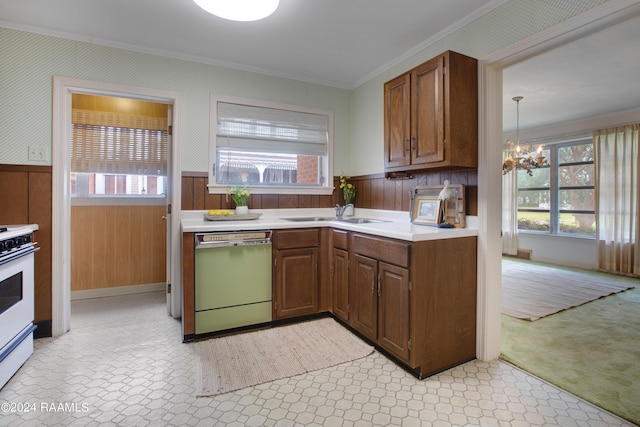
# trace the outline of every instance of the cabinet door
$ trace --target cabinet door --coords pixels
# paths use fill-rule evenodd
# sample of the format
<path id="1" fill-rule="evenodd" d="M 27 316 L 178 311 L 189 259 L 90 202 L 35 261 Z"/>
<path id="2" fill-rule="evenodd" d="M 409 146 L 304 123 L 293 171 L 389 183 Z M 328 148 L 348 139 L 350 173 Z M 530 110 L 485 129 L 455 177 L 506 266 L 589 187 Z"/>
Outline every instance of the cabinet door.
<path id="1" fill-rule="evenodd" d="M 346 321 L 349 321 L 349 302 L 348 293 L 349 289 L 348 284 L 349 261 L 348 252 L 345 250 L 334 248 L 332 260 L 333 276 L 332 278 L 334 286 L 333 292 L 334 296 L 333 307 L 333 311 L 336 316 Z"/>
<path id="2" fill-rule="evenodd" d="M 444 148 L 445 121 L 444 114 L 444 56 L 439 56 L 428 61 L 412 70 L 411 75 L 411 165 L 439 162 L 444 160 Z"/>
<path id="3" fill-rule="evenodd" d="M 410 304 L 409 273 L 407 269 L 380 262 L 378 267 L 379 281 L 379 312 L 378 341 L 381 346 L 398 357 L 408 362 L 410 358 L 409 344 L 410 332 Z"/>
<path id="4" fill-rule="evenodd" d="M 353 286 L 352 321 L 352 326 L 367 337 L 373 340 L 377 340 L 377 261 L 373 259 L 355 254 L 354 258 L 353 273 L 351 282 Z"/>
<path id="5" fill-rule="evenodd" d="M 300 249 L 280 250 L 276 252 L 275 261 L 276 294 L 275 311 L 275 317 L 280 318 L 297 316 L 316 313 L 318 309 L 318 276 L 317 272 L 318 254 L 318 248 L 304 248 Z"/>
<path id="6" fill-rule="evenodd" d="M 385 160 L 385 167 L 407 166 L 411 163 L 410 154 L 410 136 L 411 128 L 410 99 L 411 95 L 410 84 L 410 74 L 407 73 L 385 84 L 384 89 L 384 138 Z"/>

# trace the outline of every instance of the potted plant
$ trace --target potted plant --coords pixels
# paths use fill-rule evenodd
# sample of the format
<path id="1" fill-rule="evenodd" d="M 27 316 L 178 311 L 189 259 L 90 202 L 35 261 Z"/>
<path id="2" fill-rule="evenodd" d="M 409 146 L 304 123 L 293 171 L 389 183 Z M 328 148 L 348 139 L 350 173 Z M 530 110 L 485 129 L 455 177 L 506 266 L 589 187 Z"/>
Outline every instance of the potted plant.
<path id="1" fill-rule="evenodd" d="M 250 196 L 250 191 L 246 185 L 237 185 L 228 189 L 228 193 L 232 198 L 236 206 L 236 214 L 248 214 L 248 208 L 247 204 Z"/>

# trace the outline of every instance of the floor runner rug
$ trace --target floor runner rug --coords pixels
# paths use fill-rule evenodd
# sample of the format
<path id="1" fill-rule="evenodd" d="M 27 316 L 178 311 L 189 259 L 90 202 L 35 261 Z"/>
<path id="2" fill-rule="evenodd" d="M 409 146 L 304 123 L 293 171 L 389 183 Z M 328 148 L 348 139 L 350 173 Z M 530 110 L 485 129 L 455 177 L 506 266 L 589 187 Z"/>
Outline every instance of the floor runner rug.
<path id="1" fill-rule="evenodd" d="M 629 283 L 629 279 L 609 274 L 571 268 L 560 267 L 527 261 L 521 261 L 503 258 L 502 263 L 502 313 L 514 317 L 533 321 L 569 308 L 578 306 L 602 297 L 633 288 Z"/>
<path id="2" fill-rule="evenodd" d="M 339 324 L 334 319 L 324 318 L 295 324 L 200 341 L 193 343 L 196 360 L 196 388 L 197 396 L 212 396 L 333 366 L 365 357 L 373 352 L 373 347 L 367 344 Z"/>

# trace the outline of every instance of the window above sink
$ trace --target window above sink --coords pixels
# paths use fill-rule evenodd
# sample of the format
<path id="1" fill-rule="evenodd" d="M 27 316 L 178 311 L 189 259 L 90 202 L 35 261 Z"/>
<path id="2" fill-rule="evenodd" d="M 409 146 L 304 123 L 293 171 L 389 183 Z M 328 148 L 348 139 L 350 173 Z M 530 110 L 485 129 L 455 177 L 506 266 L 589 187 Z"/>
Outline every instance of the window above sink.
<path id="1" fill-rule="evenodd" d="M 329 194 L 333 193 L 332 160 L 333 132 L 333 112 L 314 108 L 217 95 L 211 95 L 211 122 L 209 152 L 209 193 L 225 193 L 228 187 L 236 185 L 248 185 L 252 194 Z"/>

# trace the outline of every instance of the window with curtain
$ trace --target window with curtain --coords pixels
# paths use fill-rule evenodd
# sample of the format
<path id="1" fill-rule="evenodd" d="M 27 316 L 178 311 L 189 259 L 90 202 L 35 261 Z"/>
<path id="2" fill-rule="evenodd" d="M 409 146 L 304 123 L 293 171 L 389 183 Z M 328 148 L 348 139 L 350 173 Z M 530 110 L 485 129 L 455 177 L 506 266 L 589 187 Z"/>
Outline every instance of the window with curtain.
<path id="1" fill-rule="evenodd" d="M 251 186 L 253 191 L 261 187 L 268 187 L 270 192 L 277 193 L 283 188 L 293 188 L 301 194 L 310 189 L 326 188 L 333 183 L 329 176 L 331 168 L 331 151 L 333 136 L 333 114 L 329 111 L 305 108 L 305 107 L 226 97 L 212 95 L 212 141 L 210 149 L 210 158 L 211 164 L 209 189 L 242 183 Z"/>
<path id="2" fill-rule="evenodd" d="M 639 242 L 638 217 L 638 167 L 640 163 L 640 150 L 638 146 L 639 141 L 640 123 L 593 132 L 593 140 L 595 149 L 598 213 L 597 217 L 598 227 L 597 239 L 599 268 L 610 272 L 640 276 L 640 254 L 635 245 Z"/>
<path id="3" fill-rule="evenodd" d="M 542 168 L 533 170 L 531 177 L 524 171 L 519 170 L 517 178 L 518 194 L 517 198 L 518 214 L 518 230 L 588 237 L 595 237 L 595 198 L 594 194 L 595 182 L 593 143 L 590 138 L 575 141 L 547 144 L 542 154 L 548 159 L 548 165 Z"/>
<path id="4" fill-rule="evenodd" d="M 115 196 L 157 196 L 166 194 L 168 134 L 166 118 L 151 117 L 89 110 L 73 109 L 71 129 L 71 194 L 76 197 L 81 196 L 87 197 L 104 195 Z"/>

